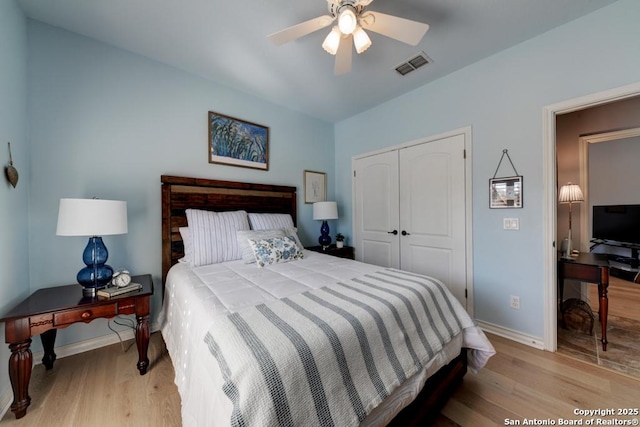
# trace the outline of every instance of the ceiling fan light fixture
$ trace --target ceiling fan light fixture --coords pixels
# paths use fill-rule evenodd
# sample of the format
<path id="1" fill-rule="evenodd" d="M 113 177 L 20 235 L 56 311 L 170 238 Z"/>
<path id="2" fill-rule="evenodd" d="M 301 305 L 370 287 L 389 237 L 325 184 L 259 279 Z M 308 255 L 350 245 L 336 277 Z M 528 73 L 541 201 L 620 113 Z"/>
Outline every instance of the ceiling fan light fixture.
<path id="1" fill-rule="evenodd" d="M 353 38 L 355 47 L 358 54 L 360 54 L 367 50 L 371 46 L 372 42 L 367 34 L 362 28 L 363 27 L 357 26 L 353 34 Z"/>
<path id="2" fill-rule="evenodd" d="M 349 5 L 348 6 L 344 6 L 338 17 L 338 25 L 341 32 L 346 35 L 352 34 L 356 28 L 357 24 L 357 17 L 354 8 Z"/>
<path id="3" fill-rule="evenodd" d="M 336 55 L 340 42 L 342 36 L 340 30 L 338 26 L 334 26 L 323 42 L 322 47 L 325 51 L 332 55 Z"/>

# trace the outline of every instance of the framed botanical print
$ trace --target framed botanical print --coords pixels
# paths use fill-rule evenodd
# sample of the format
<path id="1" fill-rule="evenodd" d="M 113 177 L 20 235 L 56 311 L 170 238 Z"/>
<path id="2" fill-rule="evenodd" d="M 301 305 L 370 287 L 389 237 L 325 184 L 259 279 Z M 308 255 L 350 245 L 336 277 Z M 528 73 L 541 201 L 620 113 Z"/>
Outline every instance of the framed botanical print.
<path id="1" fill-rule="evenodd" d="M 261 125 L 213 112 L 209 112 L 208 117 L 209 139 L 208 143 L 209 163 L 216 163 L 257 169 L 268 170 L 269 128 Z"/>
<path id="2" fill-rule="evenodd" d="M 326 199 L 326 173 L 304 170 L 304 191 L 305 203 L 313 203 L 327 200 Z"/>

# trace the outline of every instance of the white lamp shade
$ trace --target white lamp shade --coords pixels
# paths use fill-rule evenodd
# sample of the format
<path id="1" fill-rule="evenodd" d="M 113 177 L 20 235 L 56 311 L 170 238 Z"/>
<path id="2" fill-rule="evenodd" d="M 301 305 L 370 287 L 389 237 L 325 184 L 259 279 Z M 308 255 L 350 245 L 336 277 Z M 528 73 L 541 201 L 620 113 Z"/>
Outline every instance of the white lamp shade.
<path id="1" fill-rule="evenodd" d="M 64 198 L 60 200 L 56 235 L 64 236 L 97 236 L 123 234 L 128 233 L 127 214 L 127 203 L 124 201 L 104 200 L 98 199 L 70 199 Z"/>
<path id="2" fill-rule="evenodd" d="M 571 203 L 580 202 L 584 201 L 584 197 L 579 185 L 575 184 L 568 183 L 567 185 L 563 185 L 560 190 L 558 198 L 559 203 Z"/>
<path id="3" fill-rule="evenodd" d="M 371 46 L 372 42 L 366 33 L 362 28 L 363 27 L 358 26 L 353 34 L 353 39 L 357 54 L 360 54 L 367 50 Z"/>
<path id="4" fill-rule="evenodd" d="M 341 32 L 346 35 L 352 34 L 356 27 L 357 23 L 357 18 L 355 13 L 352 7 L 345 7 L 340 13 L 338 20 L 338 26 Z"/>
<path id="5" fill-rule="evenodd" d="M 317 202 L 313 204 L 313 220 L 325 220 L 338 219 L 338 215 L 337 204 L 335 201 L 326 201 L 322 202 Z"/>
<path id="6" fill-rule="evenodd" d="M 337 26 L 334 26 L 323 42 L 322 47 L 325 51 L 332 55 L 336 55 L 341 39 L 341 35 L 340 31 Z"/>

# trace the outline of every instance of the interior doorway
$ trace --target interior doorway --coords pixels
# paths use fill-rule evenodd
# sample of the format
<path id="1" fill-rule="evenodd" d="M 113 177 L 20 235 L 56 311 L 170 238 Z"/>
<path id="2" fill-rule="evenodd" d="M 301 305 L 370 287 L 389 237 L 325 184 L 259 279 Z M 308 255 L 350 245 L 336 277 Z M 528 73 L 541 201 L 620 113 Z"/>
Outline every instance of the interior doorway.
<path id="1" fill-rule="evenodd" d="M 544 139 L 543 188 L 544 192 L 543 201 L 543 209 L 546 214 L 544 224 L 545 233 L 544 240 L 545 277 L 544 298 L 545 303 L 544 322 L 544 346 L 546 350 L 557 351 L 557 272 L 558 218 L 557 203 L 558 185 L 563 183 L 567 179 L 558 177 L 557 158 L 556 154 L 557 146 L 557 116 L 628 99 L 640 95 L 640 83 L 631 85 L 579 98 L 548 106 L 544 108 Z M 580 242 L 580 247 L 584 247 L 584 243 Z M 574 181 L 579 182 L 579 175 Z M 583 224 L 580 228 L 582 237 Z M 579 173 L 579 168 L 575 170 Z"/>

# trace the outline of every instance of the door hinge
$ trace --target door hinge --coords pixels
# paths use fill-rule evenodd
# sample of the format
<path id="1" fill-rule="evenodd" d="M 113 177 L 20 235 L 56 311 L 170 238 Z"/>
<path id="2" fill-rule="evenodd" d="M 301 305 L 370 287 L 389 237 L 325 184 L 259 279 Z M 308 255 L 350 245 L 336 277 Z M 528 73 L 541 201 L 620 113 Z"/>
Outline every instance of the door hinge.
<path id="1" fill-rule="evenodd" d="M 466 287 L 465 290 L 465 298 L 468 298 L 468 295 Z"/>
<path id="2" fill-rule="evenodd" d="M 354 169 L 353 173 L 354 179 L 356 176 L 356 172 Z"/>
<path id="3" fill-rule="evenodd" d="M 463 159 L 466 159 L 466 149 L 463 149 Z"/>

